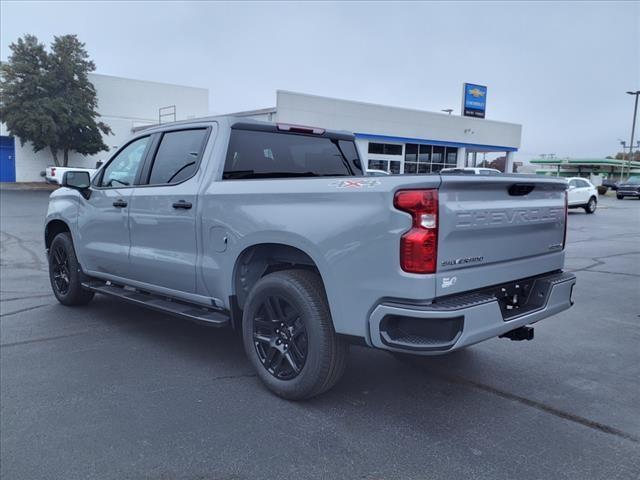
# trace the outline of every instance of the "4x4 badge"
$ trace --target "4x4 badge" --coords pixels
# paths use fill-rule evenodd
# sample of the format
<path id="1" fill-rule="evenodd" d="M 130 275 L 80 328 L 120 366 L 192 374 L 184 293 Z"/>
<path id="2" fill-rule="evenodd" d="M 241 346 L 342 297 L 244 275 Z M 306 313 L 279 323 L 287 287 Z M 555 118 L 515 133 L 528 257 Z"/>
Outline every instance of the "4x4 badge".
<path id="1" fill-rule="evenodd" d="M 329 186 L 333 186 L 337 188 L 361 189 L 364 187 L 370 188 L 381 184 L 380 180 L 369 179 L 364 180 L 344 180 L 336 181 L 329 183 Z"/>

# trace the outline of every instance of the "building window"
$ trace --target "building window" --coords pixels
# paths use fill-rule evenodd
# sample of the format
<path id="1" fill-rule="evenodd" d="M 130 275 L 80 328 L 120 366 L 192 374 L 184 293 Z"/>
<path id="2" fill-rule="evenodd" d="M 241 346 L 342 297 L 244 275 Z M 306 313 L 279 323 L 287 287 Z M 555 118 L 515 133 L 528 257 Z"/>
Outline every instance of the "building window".
<path id="1" fill-rule="evenodd" d="M 402 145 L 398 144 L 392 144 L 374 143 L 370 142 L 368 146 L 368 153 L 372 154 L 391 155 L 402 155 Z"/>
<path id="2" fill-rule="evenodd" d="M 405 147 L 405 162 L 407 162 L 416 163 L 418 158 L 418 145 L 414 144 L 406 144 Z"/>
<path id="3" fill-rule="evenodd" d="M 430 163 L 431 155 L 431 149 L 432 149 L 431 145 L 420 145 L 420 149 L 419 162 L 427 164 Z"/>
<path id="4" fill-rule="evenodd" d="M 368 159 L 368 170 L 380 170 L 388 172 L 392 174 L 401 174 L 401 160 L 384 160 Z"/>
<path id="5" fill-rule="evenodd" d="M 388 171 L 388 163 L 390 162 L 383 160 L 377 160 L 369 159 L 368 162 L 368 169 L 373 170 L 377 170 Z"/>
<path id="6" fill-rule="evenodd" d="M 446 150 L 446 161 L 447 167 L 455 167 L 457 163 L 457 153 L 458 149 L 455 147 L 447 147 Z"/>
<path id="7" fill-rule="evenodd" d="M 444 161 L 445 147 L 439 146 L 435 146 L 433 147 L 432 156 L 432 164 L 440 164 L 444 163 Z"/>
<path id="8" fill-rule="evenodd" d="M 443 167 L 456 167 L 458 147 L 446 147 L 437 145 L 410 143 L 404 145 L 393 144 L 373 143 L 369 142 L 368 147 L 369 156 L 368 169 L 384 170 L 394 174 L 404 173 L 409 174 L 426 174 L 439 172 Z M 396 155 L 401 155 L 404 149 L 404 157 L 397 159 Z"/>

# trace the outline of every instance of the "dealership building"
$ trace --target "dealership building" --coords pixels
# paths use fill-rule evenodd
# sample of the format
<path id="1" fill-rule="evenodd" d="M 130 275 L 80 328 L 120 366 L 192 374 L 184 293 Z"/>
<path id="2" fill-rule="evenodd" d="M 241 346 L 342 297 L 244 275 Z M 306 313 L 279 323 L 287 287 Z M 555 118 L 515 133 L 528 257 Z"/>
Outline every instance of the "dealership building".
<path id="1" fill-rule="evenodd" d="M 236 116 L 285 123 L 315 126 L 354 132 L 359 150 L 369 169 L 384 170 L 394 174 L 413 173 L 434 173 L 446 167 L 475 166 L 479 161 L 478 154 L 492 154 L 506 157 L 506 171 L 512 171 L 514 155 L 521 143 L 521 125 L 481 118 L 359 102 L 279 90 L 276 94 L 276 105 L 270 108 L 232 113 Z M 133 133 L 153 124 L 200 117 L 208 115 L 209 91 L 205 89 L 92 74 L 90 78 L 96 89 L 101 120 L 110 126 L 115 134 L 104 138 L 110 150 L 89 157 L 74 153 L 70 155 L 69 166 L 93 168 L 97 160 L 105 160 Z M 3 124 L 2 133 L 1 181 L 37 181 L 41 179 L 40 172 L 53 163 L 50 152 L 46 149 L 35 154 L 28 143 L 21 147 L 19 140 L 9 136 Z"/>
<path id="2" fill-rule="evenodd" d="M 507 156 L 507 171 L 512 171 L 514 155 L 521 143 L 521 125 L 493 120 L 389 106 L 311 95 L 279 90 L 276 96 L 276 107 L 235 113 L 233 115 L 271 121 L 354 131 L 359 149 L 369 169 L 384 170 L 394 174 L 413 173 L 432 173 L 447 167 L 475 166 L 479 161 L 478 154 L 491 153 Z"/>
<path id="3" fill-rule="evenodd" d="M 104 142 L 110 149 L 91 156 L 70 152 L 68 165 L 77 167 L 94 168 L 97 161 L 104 161 L 138 128 L 167 121 L 180 120 L 208 115 L 209 95 L 208 89 L 137 80 L 98 74 L 89 74 L 89 78 L 96 90 L 98 102 L 98 112 L 101 116 L 100 120 L 111 127 L 113 134 L 104 136 Z M 35 153 L 28 142 L 22 146 L 19 139 L 10 136 L 3 123 L 0 128 L 0 182 L 30 182 L 42 180 L 40 174 L 46 167 L 54 164 L 49 148 Z"/>

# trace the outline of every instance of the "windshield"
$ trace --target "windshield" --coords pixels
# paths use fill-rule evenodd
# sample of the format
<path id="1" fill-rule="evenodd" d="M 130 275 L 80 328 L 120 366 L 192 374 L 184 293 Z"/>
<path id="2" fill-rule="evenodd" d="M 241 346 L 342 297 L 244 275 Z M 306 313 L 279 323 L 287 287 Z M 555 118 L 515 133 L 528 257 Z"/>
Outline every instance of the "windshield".
<path id="1" fill-rule="evenodd" d="M 635 177 L 630 177 L 625 183 L 629 184 L 640 185 L 640 176 L 633 176 Z"/>

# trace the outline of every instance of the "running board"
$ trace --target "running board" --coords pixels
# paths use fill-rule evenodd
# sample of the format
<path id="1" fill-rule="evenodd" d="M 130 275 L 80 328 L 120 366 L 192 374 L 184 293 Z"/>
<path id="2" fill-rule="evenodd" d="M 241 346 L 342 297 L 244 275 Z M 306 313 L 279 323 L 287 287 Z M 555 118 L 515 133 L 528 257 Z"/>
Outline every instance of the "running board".
<path id="1" fill-rule="evenodd" d="M 145 307 L 164 313 L 176 316 L 211 326 L 218 327 L 224 327 L 229 325 L 229 316 L 223 312 L 173 299 L 167 297 L 144 292 L 128 287 L 118 286 L 107 282 L 95 281 L 96 280 L 82 283 L 83 287 L 94 292 L 111 296 Z"/>

